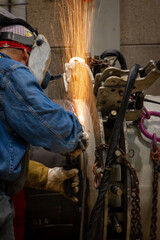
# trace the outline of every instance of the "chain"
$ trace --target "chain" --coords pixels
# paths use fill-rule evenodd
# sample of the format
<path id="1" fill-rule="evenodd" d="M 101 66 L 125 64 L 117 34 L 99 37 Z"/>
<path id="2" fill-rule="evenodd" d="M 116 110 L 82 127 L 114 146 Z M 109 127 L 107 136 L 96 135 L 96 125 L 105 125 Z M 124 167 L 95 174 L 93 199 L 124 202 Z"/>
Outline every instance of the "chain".
<path id="1" fill-rule="evenodd" d="M 150 234 L 150 240 L 156 240 L 157 222 L 157 214 L 158 196 L 158 187 L 159 169 L 160 151 L 158 147 L 157 146 L 157 141 L 160 141 L 160 137 L 159 139 L 154 132 L 153 135 L 149 134 L 145 129 L 143 125 L 145 118 L 150 119 L 150 115 L 151 117 L 152 115 L 160 117 L 160 112 L 150 111 L 146 111 L 148 110 L 144 107 L 143 109 L 144 111 L 142 115 L 142 117 L 140 121 L 140 128 L 143 134 L 148 138 L 153 140 L 153 148 L 151 151 L 151 156 L 153 168 L 153 172 L 152 189 L 152 213 L 151 217 Z"/>
<path id="2" fill-rule="evenodd" d="M 97 152 L 99 150 L 108 150 L 109 149 L 109 145 L 107 144 L 101 144 L 97 146 L 96 147 Z"/>
<path id="3" fill-rule="evenodd" d="M 150 229 L 150 240 L 156 240 L 157 222 L 157 213 L 158 195 L 158 181 L 159 175 L 158 168 L 160 156 L 160 152 L 158 148 L 157 147 L 157 151 L 153 151 L 155 150 L 153 148 L 151 152 L 151 156 L 153 167 L 153 179 L 152 186 L 153 184 L 152 191 L 153 191 L 152 206 L 151 224 Z"/>
<path id="4" fill-rule="evenodd" d="M 131 181 L 131 207 L 132 205 L 131 214 L 131 232 L 130 234 L 131 240 L 140 240 L 143 238 L 141 220 L 141 213 L 140 215 L 141 210 L 140 205 L 139 186 L 139 182 L 136 171 L 131 165 L 131 164 L 127 159 L 123 152 L 124 162 L 125 166 L 126 166 L 130 173 Z"/>

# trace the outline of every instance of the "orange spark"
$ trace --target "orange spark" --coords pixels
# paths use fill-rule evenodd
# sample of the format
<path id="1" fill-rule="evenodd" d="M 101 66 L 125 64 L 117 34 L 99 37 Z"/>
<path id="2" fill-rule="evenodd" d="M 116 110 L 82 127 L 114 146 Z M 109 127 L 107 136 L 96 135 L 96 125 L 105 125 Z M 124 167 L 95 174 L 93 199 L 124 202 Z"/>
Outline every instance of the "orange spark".
<path id="1" fill-rule="evenodd" d="M 63 46 L 67 46 L 64 49 L 63 60 L 63 65 L 69 62 L 71 58 L 76 57 L 83 58 L 81 59 L 86 59 L 86 56 L 90 50 L 91 38 L 92 34 L 92 30 L 94 15 L 94 8 L 95 4 L 94 0 L 87 2 L 80 0 L 57 0 L 57 4 L 59 9 L 60 25 L 60 31 L 63 42 Z M 74 66 L 71 70 L 71 77 L 70 81 L 67 95 L 68 99 L 74 103 L 74 100 L 80 99 L 88 105 L 93 118 L 98 119 L 97 115 L 98 116 L 95 102 L 95 98 L 93 92 L 93 87 L 89 73 L 86 64 L 80 63 L 76 61 Z M 75 111 L 77 116 L 83 125 L 84 114 L 83 110 L 80 105 L 74 104 Z"/>

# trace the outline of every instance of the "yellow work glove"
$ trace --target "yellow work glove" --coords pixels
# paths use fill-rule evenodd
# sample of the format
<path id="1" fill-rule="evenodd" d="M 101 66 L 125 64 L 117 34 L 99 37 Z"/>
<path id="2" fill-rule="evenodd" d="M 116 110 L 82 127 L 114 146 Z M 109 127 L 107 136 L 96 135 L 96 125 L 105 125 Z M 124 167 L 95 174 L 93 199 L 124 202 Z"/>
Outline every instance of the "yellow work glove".
<path id="1" fill-rule="evenodd" d="M 64 195 L 65 197 L 70 199 L 75 202 L 78 202 L 78 198 L 73 195 L 79 191 L 78 185 L 79 183 L 78 169 L 72 168 L 74 169 L 66 170 L 65 170 L 61 167 L 56 167 L 54 168 L 49 169 L 48 174 L 47 182 L 43 189 L 45 189 L 49 191 L 52 191 L 60 193 Z M 74 194 L 70 194 L 71 191 Z M 68 195 L 68 191 L 69 189 L 69 193 Z"/>
<path id="2" fill-rule="evenodd" d="M 89 143 L 89 138 L 88 134 L 84 131 L 81 136 L 80 135 L 79 141 L 74 151 L 66 154 L 67 155 L 71 156 L 75 158 L 79 156 L 82 152 L 83 150 L 87 148 Z M 84 146 L 84 149 L 83 148 Z"/>
<path id="3" fill-rule="evenodd" d="M 42 164 L 33 160 L 29 160 L 28 174 L 27 175 L 25 183 L 25 187 L 36 189 L 44 190 L 44 185 L 46 184 L 48 175 L 49 168 Z"/>

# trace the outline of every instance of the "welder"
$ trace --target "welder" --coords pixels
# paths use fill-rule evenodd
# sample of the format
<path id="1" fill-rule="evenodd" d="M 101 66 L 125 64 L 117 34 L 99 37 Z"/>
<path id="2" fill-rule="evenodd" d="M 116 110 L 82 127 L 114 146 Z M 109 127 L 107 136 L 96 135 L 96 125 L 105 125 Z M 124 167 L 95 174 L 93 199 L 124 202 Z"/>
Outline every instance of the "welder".
<path id="1" fill-rule="evenodd" d="M 21 189 L 23 188 L 28 170 L 29 155 L 28 152 L 28 144 L 35 146 L 40 146 L 46 148 L 47 150 L 64 154 L 76 151 L 78 147 L 78 142 L 84 138 L 84 133 L 81 125 L 77 118 L 73 113 L 66 111 L 61 107 L 50 100 L 44 93 L 41 86 L 35 77 L 28 68 L 28 63 L 36 37 L 36 31 L 32 31 L 32 27 L 26 22 L 20 19 L 6 16 L 2 14 L 0 20 L 0 103 L 0 191 L 0 239 L 5 239 L 10 240 L 14 239 L 13 226 L 12 222 L 14 215 L 14 210 L 12 202 L 12 196 Z M 62 168 L 50 169 L 50 178 L 46 187 L 50 190 L 50 182 L 57 177 L 61 180 L 61 184 L 66 179 L 67 171 L 64 172 Z M 73 174 L 68 177 L 73 177 L 77 175 L 77 171 L 75 169 Z M 62 191 L 62 186 L 57 186 L 57 191 Z"/>

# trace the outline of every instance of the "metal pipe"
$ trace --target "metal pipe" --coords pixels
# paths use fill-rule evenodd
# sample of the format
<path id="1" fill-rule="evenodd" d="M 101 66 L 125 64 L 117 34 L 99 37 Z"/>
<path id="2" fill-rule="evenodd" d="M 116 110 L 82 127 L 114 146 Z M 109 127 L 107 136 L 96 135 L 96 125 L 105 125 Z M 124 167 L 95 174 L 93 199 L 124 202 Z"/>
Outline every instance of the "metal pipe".
<path id="1" fill-rule="evenodd" d="M 12 13 L 16 16 L 25 20 L 27 19 L 26 12 L 26 0 L 12 0 L 12 2 L 16 5 L 12 6 Z"/>
<path id="2" fill-rule="evenodd" d="M 10 0 L 8 0 L 9 7 L 8 8 L 9 12 L 11 12 L 11 7 L 12 1 Z"/>
<path id="3" fill-rule="evenodd" d="M 23 5 L 28 5 L 28 3 L 27 2 L 23 3 L 11 3 L 13 2 L 9 3 L 10 2 L 6 3 L 0 3 L 0 6 L 3 6 L 1 7 L 6 6 L 10 6 Z"/>

